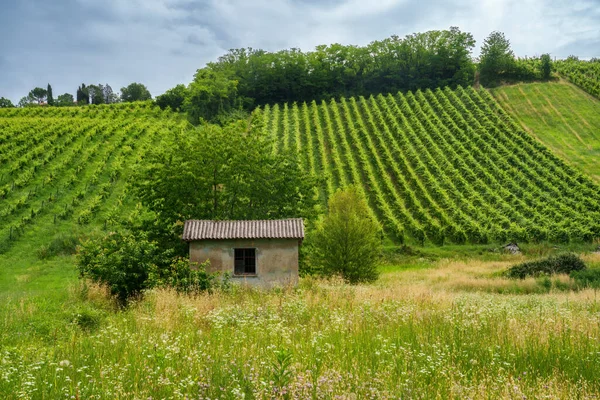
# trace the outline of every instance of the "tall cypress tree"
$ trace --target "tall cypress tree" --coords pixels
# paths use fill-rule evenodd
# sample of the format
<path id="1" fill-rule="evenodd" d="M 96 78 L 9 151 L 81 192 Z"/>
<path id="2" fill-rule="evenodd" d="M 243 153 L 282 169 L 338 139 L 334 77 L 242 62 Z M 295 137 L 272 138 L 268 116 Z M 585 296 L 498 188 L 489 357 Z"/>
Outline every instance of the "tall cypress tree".
<path id="1" fill-rule="evenodd" d="M 76 98 L 77 104 L 80 105 L 88 104 L 89 102 L 89 93 L 86 89 L 86 88 L 85 84 L 83 84 L 77 89 Z"/>
<path id="2" fill-rule="evenodd" d="M 52 88 L 50 84 L 48 84 L 47 89 L 47 103 L 49 106 L 53 106 L 54 105 L 54 101 L 52 92 Z"/>

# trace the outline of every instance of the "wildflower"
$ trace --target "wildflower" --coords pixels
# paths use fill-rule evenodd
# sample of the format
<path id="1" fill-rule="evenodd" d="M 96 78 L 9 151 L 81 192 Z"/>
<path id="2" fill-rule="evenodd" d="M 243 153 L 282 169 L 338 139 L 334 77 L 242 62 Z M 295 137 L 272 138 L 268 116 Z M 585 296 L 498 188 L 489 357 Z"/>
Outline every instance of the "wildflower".
<path id="1" fill-rule="evenodd" d="M 68 360 L 63 360 L 59 362 L 59 365 L 62 367 L 69 367 L 70 365 L 70 361 Z"/>

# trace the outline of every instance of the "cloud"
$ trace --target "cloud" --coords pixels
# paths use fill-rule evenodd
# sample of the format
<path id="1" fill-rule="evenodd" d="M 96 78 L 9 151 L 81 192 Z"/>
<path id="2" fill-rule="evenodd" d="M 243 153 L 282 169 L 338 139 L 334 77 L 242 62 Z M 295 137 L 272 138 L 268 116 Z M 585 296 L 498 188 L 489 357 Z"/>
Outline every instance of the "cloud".
<path id="1" fill-rule="evenodd" d="M 155 96 L 180 83 L 189 83 L 195 71 L 232 48 L 246 47 L 261 48 L 272 51 L 293 47 L 309 50 L 320 44 L 338 43 L 363 45 L 395 34 L 402 36 L 415 32 L 459 26 L 461 30 L 473 33 L 479 45 L 492 30 L 502 30 L 510 40 L 515 54 L 532 56 L 548 52 L 559 58 L 574 54 L 587 58 L 600 56 L 600 8 L 595 0 L 383 0 L 372 2 L 356 0 L 107 0 L 100 2 L 93 0 L 22 0 L 4 8 L 0 16 L 0 37 L 9 39 L 0 40 L 0 95 L 16 101 L 34 87 L 51 83 L 56 94 L 66 92 L 75 93 L 78 84 L 109 83 L 115 91 L 133 81 L 145 83 Z"/>

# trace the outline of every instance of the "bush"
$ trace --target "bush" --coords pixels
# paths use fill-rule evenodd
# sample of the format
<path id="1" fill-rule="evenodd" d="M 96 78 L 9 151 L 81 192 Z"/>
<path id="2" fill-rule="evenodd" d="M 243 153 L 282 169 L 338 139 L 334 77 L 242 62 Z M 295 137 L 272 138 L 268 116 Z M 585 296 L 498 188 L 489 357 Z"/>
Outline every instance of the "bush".
<path id="1" fill-rule="evenodd" d="M 328 200 L 329 214 L 322 219 L 318 225 L 316 231 L 311 239 L 312 247 L 311 261 L 326 275 L 341 275 L 348 283 L 369 282 L 378 279 L 377 263 L 381 252 L 380 230 L 376 222 L 370 218 L 366 201 L 357 188 L 350 187 L 344 190 L 339 190 Z"/>
<path id="2" fill-rule="evenodd" d="M 136 235 L 129 232 L 122 233 L 110 233 L 103 237 L 86 241 L 82 244 L 77 263 L 81 276 L 89 278 L 93 281 L 107 286 L 110 292 L 124 306 L 130 298 L 138 296 L 146 289 L 150 287 L 149 275 L 156 270 L 155 258 L 159 255 L 156 244 L 148 240 L 144 232 Z"/>
<path id="3" fill-rule="evenodd" d="M 182 257 L 178 257 L 173 260 L 168 269 L 164 270 L 159 270 L 152 278 L 152 286 L 162 286 L 171 287 L 181 293 L 192 294 L 197 294 L 201 292 L 209 290 L 217 286 L 218 282 L 218 274 L 212 274 L 207 272 L 207 267 L 211 264 L 208 260 L 204 263 L 198 264 L 190 264 L 189 259 Z"/>
<path id="4" fill-rule="evenodd" d="M 173 257 L 173 249 L 161 250 L 156 242 L 148 238 L 148 232 L 139 229 L 116 232 L 112 232 L 102 237 L 93 238 L 82 243 L 78 257 L 77 263 L 81 276 L 105 286 L 121 305 L 125 306 L 130 299 L 141 296 L 145 290 L 155 287 L 171 287 L 182 293 L 197 293 L 211 289 L 217 286 L 218 275 L 208 273 L 206 269 L 208 263 L 199 264 L 193 270 L 188 259 L 183 257 Z M 228 283 L 227 278 L 223 282 L 219 281 L 222 286 Z"/>
<path id="5" fill-rule="evenodd" d="M 529 276 L 536 276 L 558 274 L 560 273 L 569 274 L 575 271 L 581 271 L 587 268 L 585 264 L 577 255 L 571 253 L 563 254 L 542 259 L 523 263 L 513 266 L 507 270 L 506 275 L 511 278 L 516 278 L 523 279 Z"/>

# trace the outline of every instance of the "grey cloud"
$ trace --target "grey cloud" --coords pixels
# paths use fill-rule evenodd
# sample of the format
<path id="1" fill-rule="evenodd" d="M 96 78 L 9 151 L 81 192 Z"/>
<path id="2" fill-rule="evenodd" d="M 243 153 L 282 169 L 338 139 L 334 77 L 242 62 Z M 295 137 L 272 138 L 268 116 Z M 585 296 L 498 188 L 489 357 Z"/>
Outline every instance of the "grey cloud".
<path id="1" fill-rule="evenodd" d="M 133 81 L 145 83 L 154 96 L 179 83 L 189 83 L 197 69 L 232 48 L 245 47 L 261 48 L 272 51 L 293 47 L 309 50 L 320 44 L 338 43 L 362 45 L 395 34 L 402 36 L 415 32 L 459 26 L 461 30 L 473 33 L 479 45 L 493 29 L 505 32 L 518 56 L 533 55 L 549 52 L 558 58 L 578 53 L 582 57 L 600 57 L 600 9 L 597 0 L 420 0 L 382 0 L 375 2 L 360 0 L 186 0 L 56 0 L 49 2 L 38 0 L 22 0 L 0 12 L 0 36 L 9 40 L 0 41 L 0 95 L 16 101 L 34 87 L 52 83 L 55 93 L 74 92 L 80 83 L 110 83 L 115 90 Z"/>

